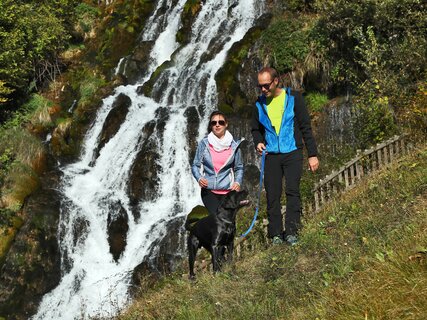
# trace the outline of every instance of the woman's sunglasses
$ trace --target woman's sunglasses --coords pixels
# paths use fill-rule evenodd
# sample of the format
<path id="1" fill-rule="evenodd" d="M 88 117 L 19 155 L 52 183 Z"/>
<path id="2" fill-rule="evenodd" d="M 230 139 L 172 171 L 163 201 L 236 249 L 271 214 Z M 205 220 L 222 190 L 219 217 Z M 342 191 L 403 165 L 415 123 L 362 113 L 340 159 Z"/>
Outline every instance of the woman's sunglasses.
<path id="1" fill-rule="evenodd" d="M 226 122 L 224 120 L 214 121 L 214 120 L 210 122 L 211 127 L 212 126 L 216 126 L 217 124 L 217 123 L 221 126 L 225 126 Z"/>

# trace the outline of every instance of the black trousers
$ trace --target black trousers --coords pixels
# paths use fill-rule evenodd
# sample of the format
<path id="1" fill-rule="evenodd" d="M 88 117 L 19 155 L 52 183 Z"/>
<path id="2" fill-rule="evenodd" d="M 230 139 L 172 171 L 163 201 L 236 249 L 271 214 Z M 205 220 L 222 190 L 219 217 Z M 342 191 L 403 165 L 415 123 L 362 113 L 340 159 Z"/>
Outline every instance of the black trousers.
<path id="1" fill-rule="evenodd" d="M 210 215 L 212 214 L 216 214 L 217 210 L 223 199 L 226 195 L 216 194 L 205 188 L 201 188 L 201 195 L 202 201 L 204 205 L 208 210 Z"/>
<path id="2" fill-rule="evenodd" d="M 296 235 L 301 223 L 301 211 L 300 182 L 302 173 L 303 153 L 301 149 L 284 154 L 267 154 L 266 157 L 264 171 L 264 184 L 267 196 L 267 211 L 269 224 L 268 231 L 270 237 L 279 236 L 283 237 L 283 223 L 281 211 L 281 206 L 280 202 L 282 193 L 282 183 L 283 175 L 285 179 L 286 209 L 285 220 L 285 230 L 284 235 Z"/>

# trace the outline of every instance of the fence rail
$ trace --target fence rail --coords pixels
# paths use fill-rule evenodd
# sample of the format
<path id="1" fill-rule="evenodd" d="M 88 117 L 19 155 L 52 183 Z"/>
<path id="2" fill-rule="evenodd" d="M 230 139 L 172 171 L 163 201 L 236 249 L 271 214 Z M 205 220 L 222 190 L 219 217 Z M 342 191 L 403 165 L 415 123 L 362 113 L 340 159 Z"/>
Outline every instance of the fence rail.
<path id="1" fill-rule="evenodd" d="M 316 184 L 313 191 L 314 198 L 312 202 L 308 201 L 304 209 L 307 212 L 311 211 L 318 212 L 326 202 L 330 200 L 336 195 L 354 187 L 363 177 L 369 175 L 374 172 L 391 163 L 397 158 L 407 153 L 411 147 L 406 135 L 396 136 L 373 147 L 362 152 L 359 149 L 357 156 L 342 167 L 338 171 L 334 171 Z"/>
<path id="2" fill-rule="evenodd" d="M 412 146 L 406 134 L 401 136 L 396 136 L 364 151 L 359 150 L 355 158 L 345 164 L 339 170 L 334 171 L 316 184 L 313 190 L 314 195 L 312 201 L 306 201 L 304 212 L 317 212 L 330 200 L 335 196 L 354 187 L 363 177 L 367 176 L 391 163 L 396 159 L 408 153 Z M 235 242 L 235 246 L 234 255 L 238 258 L 245 256 L 262 244 L 256 243 L 251 241 L 246 238 L 238 238 Z M 267 240 L 267 220 L 257 221 L 256 226 L 261 227 Z M 198 267 L 202 269 L 209 268 L 210 262 L 202 259 L 202 263 Z"/>

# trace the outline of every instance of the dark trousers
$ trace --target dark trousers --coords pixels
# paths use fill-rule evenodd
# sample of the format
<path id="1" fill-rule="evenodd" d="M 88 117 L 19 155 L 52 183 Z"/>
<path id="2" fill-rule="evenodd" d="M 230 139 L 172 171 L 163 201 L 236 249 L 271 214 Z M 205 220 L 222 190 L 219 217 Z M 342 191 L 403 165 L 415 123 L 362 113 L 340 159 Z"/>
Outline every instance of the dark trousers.
<path id="1" fill-rule="evenodd" d="M 284 154 L 267 154 L 266 156 L 264 172 L 265 186 L 267 197 L 267 211 L 269 224 L 268 231 L 270 237 L 279 236 L 283 236 L 283 226 L 280 201 L 282 193 L 282 178 L 285 177 L 286 208 L 285 223 L 285 235 L 296 235 L 300 226 L 301 220 L 301 211 L 300 182 L 302 173 L 303 153 L 301 148 L 292 152 Z"/>
<path id="2" fill-rule="evenodd" d="M 216 214 L 218 208 L 222 201 L 225 196 L 225 193 L 224 195 L 212 193 L 210 189 L 202 188 L 201 191 L 201 195 L 202 201 L 204 205 L 208 210 L 210 215 L 212 214 Z"/>

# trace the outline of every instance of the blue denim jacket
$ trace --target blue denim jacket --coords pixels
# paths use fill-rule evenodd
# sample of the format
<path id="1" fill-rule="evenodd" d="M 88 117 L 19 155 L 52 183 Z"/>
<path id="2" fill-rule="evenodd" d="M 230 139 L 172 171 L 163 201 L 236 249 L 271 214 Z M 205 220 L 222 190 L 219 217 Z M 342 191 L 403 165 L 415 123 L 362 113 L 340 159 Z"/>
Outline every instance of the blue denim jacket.
<path id="1" fill-rule="evenodd" d="M 240 149 L 238 148 L 242 140 L 238 141 L 232 141 L 231 147 L 233 151 L 231 156 L 221 168 L 218 173 L 215 173 L 209 148 L 207 136 L 200 141 L 200 142 L 197 148 L 195 157 L 191 168 L 194 178 L 198 181 L 202 178 L 206 178 L 208 182 L 208 186 L 207 189 L 214 190 L 229 190 L 234 182 L 238 182 L 241 186 L 242 184 L 244 168 Z"/>

